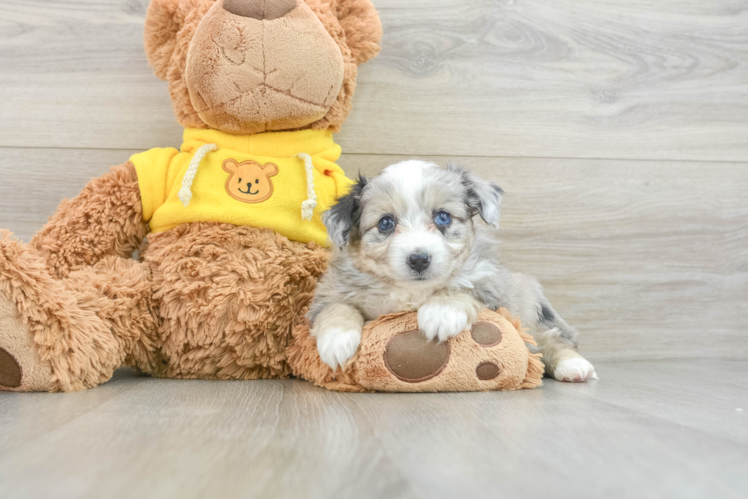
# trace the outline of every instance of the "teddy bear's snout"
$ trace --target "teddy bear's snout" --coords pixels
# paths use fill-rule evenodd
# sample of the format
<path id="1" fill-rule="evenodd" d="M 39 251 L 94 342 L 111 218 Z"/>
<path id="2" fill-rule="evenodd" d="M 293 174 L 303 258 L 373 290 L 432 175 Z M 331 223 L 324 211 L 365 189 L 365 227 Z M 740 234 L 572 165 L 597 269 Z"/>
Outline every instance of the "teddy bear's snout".
<path id="1" fill-rule="evenodd" d="M 253 190 L 253 183 L 251 182 L 246 182 L 246 189 L 242 189 L 241 184 L 238 189 L 241 193 L 249 195 L 255 195 L 259 194 L 259 181 L 255 184 L 257 184 Z"/>
<path id="2" fill-rule="evenodd" d="M 340 47 L 311 8 L 302 0 L 219 0 L 212 6 L 198 26 L 190 45 L 186 62 L 185 78 L 192 105 L 204 123 L 227 133 L 245 134 L 301 128 L 323 118 L 339 97 L 345 74 L 344 58 Z"/>
<path id="3" fill-rule="evenodd" d="M 284 16 L 297 6 L 297 0 L 224 0 L 223 5 L 224 10 L 239 16 L 261 20 L 270 20 L 279 18 Z"/>

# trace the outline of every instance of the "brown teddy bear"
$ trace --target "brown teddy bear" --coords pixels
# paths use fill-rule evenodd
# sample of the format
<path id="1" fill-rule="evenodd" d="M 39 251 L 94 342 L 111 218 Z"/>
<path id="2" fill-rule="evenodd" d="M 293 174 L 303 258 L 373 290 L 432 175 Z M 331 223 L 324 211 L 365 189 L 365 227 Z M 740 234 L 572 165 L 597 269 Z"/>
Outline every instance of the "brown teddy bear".
<path id="1" fill-rule="evenodd" d="M 332 139 L 350 112 L 358 65 L 377 55 L 382 27 L 370 0 L 152 0 L 148 10 L 145 29 L 145 52 L 158 77 L 167 80 L 177 119 L 186 128 L 181 149 L 155 149 L 138 155 L 88 184 L 77 198 L 64 201 L 45 227 L 27 245 L 15 240 L 8 231 L 0 231 L 0 389 L 19 391 L 76 391 L 106 382 L 117 368 L 127 364 L 159 377 L 218 379 L 249 379 L 286 377 L 291 374 L 286 352 L 293 328 L 301 323 L 327 258 L 326 233 L 320 216 L 351 184 L 337 164 L 341 149 Z M 140 261 L 130 258 L 139 249 Z"/>

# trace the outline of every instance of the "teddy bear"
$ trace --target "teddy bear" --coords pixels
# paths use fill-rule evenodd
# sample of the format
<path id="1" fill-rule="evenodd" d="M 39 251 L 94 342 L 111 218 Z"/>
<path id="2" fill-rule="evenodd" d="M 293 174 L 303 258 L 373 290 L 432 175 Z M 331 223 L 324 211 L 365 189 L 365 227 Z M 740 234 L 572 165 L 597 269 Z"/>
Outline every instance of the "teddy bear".
<path id="1" fill-rule="evenodd" d="M 0 390 L 72 392 L 107 382 L 118 367 L 131 366 L 159 378 L 252 379 L 289 377 L 292 373 L 287 352 L 294 328 L 302 324 L 317 281 L 327 264 L 327 234 L 320 215 L 348 190 L 351 182 L 336 163 L 342 151 L 332 138 L 350 113 L 358 66 L 377 55 L 382 32 L 378 15 L 370 0 L 152 0 L 147 11 L 144 40 L 147 57 L 158 78 L 166 80 L 177 119 L 185 129 L 181 148 L 159 148 L 138 154 L 88 183 L 77 197 L 65 201 L 27 245 L 0 230 Z"/>

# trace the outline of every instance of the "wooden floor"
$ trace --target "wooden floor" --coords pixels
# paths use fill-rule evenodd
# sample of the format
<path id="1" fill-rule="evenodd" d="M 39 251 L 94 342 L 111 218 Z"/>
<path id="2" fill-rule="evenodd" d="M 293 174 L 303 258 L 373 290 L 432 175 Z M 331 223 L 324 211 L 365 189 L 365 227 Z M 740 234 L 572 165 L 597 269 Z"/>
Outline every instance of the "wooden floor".
<path id="1" fill-rule="evenodd" d="M 423 395 L 345 394 L 327 392 L 300 381 L 219 382 L 158 380 L 121 372 L 114 381 L 95 389 L 75 394 L 3 395 L 0 401 L 0 497 L 49 497 L 239 497 L 746 497 L 748 489 L 748 365 L 740 362 L 658 361 L 597 365 L 601 381 L 589 384 L 564 384 L 549 380 L 537 390 L 497 393 Z"/>
<path id="2" fill-rule="evenodd" d="M 588 385 L 563 385 L 550 380 L 539 390 L 497 394 L 351 395 L 329 393 L 296 381 L 225 383 L 152 380 L 124 372 L 101 388 L 71 395 L 0 395 L 0 496 L 585 496 L 748 496 L 748 344 L 745 315 L 748 298 L 748 0 L 373 0 L 382 15 L 385 36 L 380 57 L 361 68 L 353 112 L 336 138 L 345 151 L 340 163 L 349 174 L 374 174 L 391 163 L 414 157 L 456 161 L 501 185 L 506 191 L 502 212 L 502 257 L 509 267 L 539 277 L 557 310 L 581 332 L 581 348 L 596 364 L 602 380 Z M 143 19 L 149 0 L 0 0 L 0 225 L 27 242 L 66 197 L 74 197 L 89 180 L 144 149 L 180 145 L 182 131 L 174 119 L 166 88 L 147 67 L 142 44 Z"/>

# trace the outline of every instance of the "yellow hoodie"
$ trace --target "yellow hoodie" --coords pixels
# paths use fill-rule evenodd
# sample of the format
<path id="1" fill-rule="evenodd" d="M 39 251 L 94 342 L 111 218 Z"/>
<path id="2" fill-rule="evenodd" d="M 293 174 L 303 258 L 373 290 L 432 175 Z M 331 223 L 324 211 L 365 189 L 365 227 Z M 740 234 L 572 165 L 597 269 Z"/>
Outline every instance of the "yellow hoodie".
<path id="1" fill-rule="evenodd" d="M 132 156 L 130 160 L 136 168 L 142 200 L 144 220 L 150 223 L 151 232 L 163 232 L 184 223 L 209 221 L 273 229 L 292 240 L 329 245 L 321 214 L 349 190 L 352 183 L 337 164 L 341 151 L 329 131 L 304 130 L 293 132 L 273 132 L 244 136 L 237 136 L 213 130 L 186 129 L 181 150 L 157 148 Z"/>

